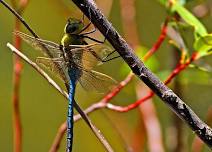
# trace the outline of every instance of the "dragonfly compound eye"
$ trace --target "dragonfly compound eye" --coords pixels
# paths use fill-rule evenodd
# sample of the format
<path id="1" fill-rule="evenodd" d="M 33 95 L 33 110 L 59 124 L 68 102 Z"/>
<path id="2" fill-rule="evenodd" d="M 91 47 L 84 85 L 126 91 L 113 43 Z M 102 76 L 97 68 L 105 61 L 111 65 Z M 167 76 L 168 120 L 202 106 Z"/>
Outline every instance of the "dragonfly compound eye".
<path id="1" fill-rule="evenodd" d="M 67 24 L 66 29 L 66 33 L 71 33 L 69 34 L 76 32 L 77 28 L 75 25 L 71 24 Z"/>

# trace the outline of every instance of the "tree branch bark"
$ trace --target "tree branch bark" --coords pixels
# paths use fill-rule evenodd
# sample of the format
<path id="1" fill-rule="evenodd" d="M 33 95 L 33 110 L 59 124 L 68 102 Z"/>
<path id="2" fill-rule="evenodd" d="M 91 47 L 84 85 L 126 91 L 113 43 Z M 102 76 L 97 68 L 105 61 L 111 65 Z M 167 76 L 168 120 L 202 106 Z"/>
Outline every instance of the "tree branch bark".
<path id="1" fill-rule="evenodd" d="M 169 108 L 179 116 L 203 141 L 206 144 L 212 149 L 212 129 L 206 124 L 193 112 L 191 108 L 187 105 L 170 89 L 151 72 L 144 64 L 133 52 L 133 50 L 119 34 L 112 25 L 101 12 L 93 0 L 72 0 L 100 31 L 117 51 L 123 59 L 126 62 L 133 72 L 136 75 L 155 93 L 160 97 L 162 101 L 167 104 Z"/>

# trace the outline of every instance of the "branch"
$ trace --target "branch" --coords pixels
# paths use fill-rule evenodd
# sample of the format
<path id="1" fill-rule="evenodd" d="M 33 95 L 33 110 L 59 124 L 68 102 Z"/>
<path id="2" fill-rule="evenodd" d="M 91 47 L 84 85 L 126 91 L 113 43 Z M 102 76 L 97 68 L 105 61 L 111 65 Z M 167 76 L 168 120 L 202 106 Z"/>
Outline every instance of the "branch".
<path id="1" fill-rule="evenodd" d="M 192 152 L 202 152 L 203 150 L 203 143 L 200 139 L 200 137 L 199 139 L 196 135 L 195 137 L 192 144 L 192 149 L 191 147 Z M 209 124 L 212 124 L 212 107 L 209 107 L 208 111 L 207 112 L 206 122 Z"/>
<path id="2" fill-rule="evenodd" d="M 168 105 L 170 109 L 178 115 L 211 149 L 212 147 L 212 129 L 207 125 L 193 112 L 191 108 L 187 105 L 170 89 L 151 72 L 138 57 L 134 54 L 132 49 L 114 28 L 110 22 L 106 18 L 97 7 L 93 0 L 72 0 L 81 10 L 92 22 L 107 39 L 120 55 L 128 65 L 134 73 L 136 75 L 155 93 L 160 97 L 162 101 Z"/>
<path id="3" fill-rule="evenodd" d="M 57 134 L 49 151 L 50 152 L 57 152 L 57 150 L 58 150 L 60 146 L 60 142 L 61 142 L 65 133 L 67 129 L 67 123 L 66 125 L 67 121 L 63 122 L 65 123 L 62 123 L 57 132 Z"/>

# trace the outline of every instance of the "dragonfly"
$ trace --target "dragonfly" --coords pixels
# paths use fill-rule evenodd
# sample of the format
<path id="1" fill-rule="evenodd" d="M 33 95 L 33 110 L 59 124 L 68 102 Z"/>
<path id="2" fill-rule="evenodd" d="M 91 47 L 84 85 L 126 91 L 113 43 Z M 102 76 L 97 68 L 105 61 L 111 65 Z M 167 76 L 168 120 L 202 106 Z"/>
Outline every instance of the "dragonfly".
<path id="1" fill-rule="evenodd" d="M 85 26 L 84 21 L 77 19 L 73 18 L 69 18 L 65 26 L 64 30 L 64 34 L 60 43 L 60 44 L 51 41 L 45 40 L 28 35 L 19 31 L 15 31 L 14 34 L 18 35 L 21 38 L 27 43 L 37 50 L 40 50 L 46 56 L 42 57 L 37 57 L 36 62 L 46 68 L 52 72 L 57 74 L 68 86 L 69 96 L 68 108 L 67 117 L 67 141 L 66 152 L 72 152 L 73 136 L 73 105 L 76 86 L 78 81 L 84 89 L 89 90 L 95 90 L 98 92 L 102 92 L 109 91 L 117 83 L 114 79 L 107 75 L 93 70 L 95 66 L 111 60 L 118 57 L 115 57 L 108 59 L 109 56 L 114 53 L 110 48 L 102 44 L 102 42 L 93 38 L 88 36 L 88 35 L 96 31 L 94 30 L 88 32 L 84 32 L 90 25 L 91 23 Z M 96 42 L 95 43 L 89 44 L 85 41 L 86 38 Z"/>

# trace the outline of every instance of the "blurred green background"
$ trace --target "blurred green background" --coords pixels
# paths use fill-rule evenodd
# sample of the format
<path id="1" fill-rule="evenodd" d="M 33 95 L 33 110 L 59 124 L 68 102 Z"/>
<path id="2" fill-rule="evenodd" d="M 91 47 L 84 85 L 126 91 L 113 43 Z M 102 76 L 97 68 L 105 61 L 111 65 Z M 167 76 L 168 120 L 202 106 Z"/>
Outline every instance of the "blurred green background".
<path id="1" fill-rule="evenodd" d="M 67 101 L 44 80 L 34 69 L 23 61 L 24 67 L 21 78 L 20 93 L 20 105 L 23 133 L 23 152 L 34 151 L 45 152 L 49 150 L 60 124 L 66 120 Z M 0 152 L 9 152 L 13 150 L 12 110 L 13 70 L 13 56 L 10 50 L 6 46 L 6 42 L 12 42 L 12 32 L 14 28 L 14 16 L 0 4 L 0 103 Z M 59 43 L 63 33 L 64 26 L 68 17 L 72 17 L 81 18 L 82 14 L 71 1 L 47 0 L 31 0 L 24 12 L 23 16 L 27 22 L 41 38 L 53 41 Z M 115 150 L 119 152 L 126 151 L 123 145 L 123 141 L 118 132 L 124 137 L 125 142 L 131 145 L 141 120 L 141 117 L 138 109 L 133 110 L 126 113 L 120 113 L 105 109 L 93 112 L 90 116 L 93 122 L 102 132 Z M 206 118 L 207 112 L 211 104 L 211 98 L 212 82 L 211 75 L 194 69 L 188 69 L 178 76 L 183 92 L 182 97 L 204 121 Z M 140 45 L 150 48 L 160 34 L 160 28 L 166 16 L 166 10 L 157 0 L 136 0 L 136 22 L 139 33 Z M 93 151 L 104 152 L 103 148 L 86 124 L 81 120 L 75 123 L 74 132 L 74 144 L 73 151 Z M 171 151 L 170 146 L 171 130 L 174 121 L 173 114 L 168 107 L 164 104 L 155 96 L 154 101 L 162 130 L 163 136 L 163 141 L 166 151 Z M 173 68 L 173 50 L 166 40 L 156 55 L 154 65 L 150 65 L 155 73 L 163 76 L 162 79 L 165 79 L 164 74 L 160 73 L 165 73 Z M 121 69 L 124 63 L 119 59 L 108 63 L 98 68 L 98 70 L 114 77 L 117 81 L 121 81 L 128 74 Z M 135 85 L 138 82 L 135 78 L 119 95 L 112 100 L 113 103 L 119 105 L 128 105 L 136 100 Z M 81 107 L 85 108 L 95 102 L 99 101 L 103 95 L 84 91 L 80 86 L 78 86 L 76 98 Z M 121 34 L 124 34 L 120 10 L 120 0 L 113 0 L 110 13 L 108 11 L 108 18 Z M 186 126 L 182 126 L 184 146 L 187 151 L 191 151 L 191 146 L 193 141 L 194 135 L 192 131 Z M 23 42 L 22 51 L 28 56 L 33 59 L 41 54 Z M 209 15 L 200 19 L 207 28 L 209 32 L 212 31 L 212 17 Z M 186 6 L 191 9 L 202 1 L 193 0 Z M 212 66 L 212 61 L 210 56 L 200 61 Z M 59 151 L 65 151 L 65 137 Z M 62 85 L 59 79 L 50 73 L 50 74 L 58 83 Z M 97 2 L 101 4 L 101 8 L 104 9 L 104 3 L 99 0 Z M 210 151 L 205 145 L 203 152 Z M 143 151 L 149 151 L 146 144 Z M 22 31 L 27 32 L 25 28 L 22 25 Z M 104 38 L 98 34 L 99 39 Z M 112 68 L 118 70 L 111 70 Z"/>

